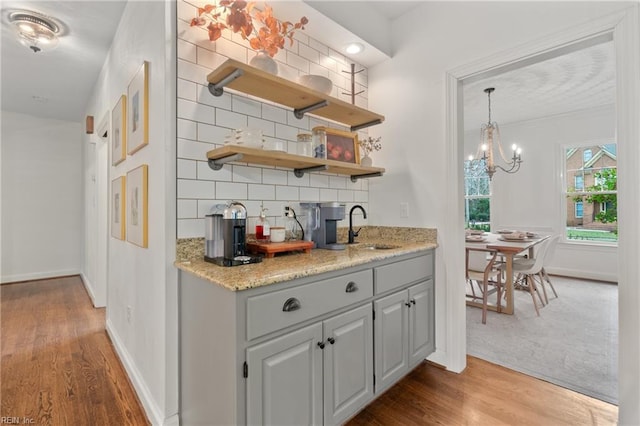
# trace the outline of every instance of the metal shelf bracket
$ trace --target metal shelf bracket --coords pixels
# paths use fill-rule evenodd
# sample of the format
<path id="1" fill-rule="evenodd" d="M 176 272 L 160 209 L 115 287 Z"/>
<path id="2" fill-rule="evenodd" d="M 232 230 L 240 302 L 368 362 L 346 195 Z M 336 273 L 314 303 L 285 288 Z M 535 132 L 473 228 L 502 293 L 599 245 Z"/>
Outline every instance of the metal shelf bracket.
<path id="1" fill-rule="evenodd" d="M 302 119 L 305 113 L 307 113 L 326 106 L 329 104 L 327 100 L 323 100 L 319 102 L 303 108 L 294 109 L 294 116 L 298 119 Z"/>
<path id="2" fill-rule="evenodd" d="M 211 94 L 217 97 L 221 96 L 224 92 L 223 88 L 230 83 L 244 74 L 244 70 L 237 68 L 217 83 L 209 83 L 208 88 Z"/>
<path id="3" fill-rule="evenodd" d="M 381 119 L 378 119 L 365 123 L 353 126 L 351 126 L 350 131 L 354 132 L 362 129 L 368 127 L 382 123 L 382 121 Z"/>
<path id="4" fill-rule="evenodd" d="M 298 168 L 294 169 L 294 175 L 299 178 L 302 178 L 304 174 L 308 172 L 319 171 L 324 171 L 328 169 L 328 165 L 317 165 L 319 166 L 315 166 L 304 168 Z"/>
<path id="5" fill-rule="evenodd" d="M 376 177 L 380 177 L 383 175 L 382 172 L 373 172 L 375 173 L 371 173 L 359 175 L 351 175 L 350 180 L 355 183 L 358 179 L 369 178 Z"/>
<path id="6" fill-rule="evenodd" d="M 222 169 L 223 165 L 229 162 L 238 161 L 243 158 L 243 154 L 239 153 L 235 153 L 237 154 L 232 154 L 227 156 L 216 159 L 208 159 L 208 164 L 211 169 L 217 171 Z"/>

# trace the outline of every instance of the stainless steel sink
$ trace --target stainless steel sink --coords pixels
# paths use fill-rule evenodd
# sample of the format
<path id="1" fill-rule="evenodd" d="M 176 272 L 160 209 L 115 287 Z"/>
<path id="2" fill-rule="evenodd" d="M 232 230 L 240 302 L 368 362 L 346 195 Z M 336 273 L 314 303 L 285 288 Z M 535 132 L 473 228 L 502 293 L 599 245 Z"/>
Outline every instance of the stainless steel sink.
<path id="1" fill-rule="evenodd" d="M 360 249 L 373 250 L 387 250 L 400 248 L 400 246 L 399 245 L 379 244 L 358 244 L 353 247 Z"/>

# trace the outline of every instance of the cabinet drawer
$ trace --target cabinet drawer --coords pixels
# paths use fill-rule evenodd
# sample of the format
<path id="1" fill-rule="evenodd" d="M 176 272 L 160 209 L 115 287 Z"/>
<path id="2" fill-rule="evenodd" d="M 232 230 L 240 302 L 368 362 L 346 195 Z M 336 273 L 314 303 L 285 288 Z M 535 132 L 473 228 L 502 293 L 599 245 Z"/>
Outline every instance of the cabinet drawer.
<path id="1" fill-rule="evenodd" d="M 394 263 L 379 267 L 374 269 L 375 283 L 375 291 L 377 295 L 403 286 L 407 284 L 423 280 L 433 275 L 433 253 L 428 253 L 427 255 Z"/>
<path id="2" fill-rule="evenodd" d="M 373 277 L 371 269 L 316 282 L 248 298 L 247 303 L 247 341 L 255 338 L 352 304 L 373 297 Z"/>

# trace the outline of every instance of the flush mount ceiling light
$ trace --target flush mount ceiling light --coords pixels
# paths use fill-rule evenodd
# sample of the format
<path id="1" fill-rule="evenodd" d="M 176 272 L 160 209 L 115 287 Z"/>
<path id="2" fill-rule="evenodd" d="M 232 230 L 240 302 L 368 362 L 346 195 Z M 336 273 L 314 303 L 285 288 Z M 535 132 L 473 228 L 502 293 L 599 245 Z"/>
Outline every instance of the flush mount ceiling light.
<path id="1" fill-rule="evenodd" d="M 488 97 L 488 122 L 481 126 L 481 139 L 476 157 L 470 156 L 469 158 L 470 162 L 481 161 L 490 180 L 494 174 L 498 169 L 508 173 L 515 173 L 520 169 L 521 161 L 521 149 L 514 144 L 512 146 L 512 156 L 509 160 L 506 156 L 502 147 L 500 133 L 498 123 L 491 120 L 491 93 L 495 91 L 495 88 L 491 87 L 484 90 Z M 501 158 L 506 163 L 505 167 L 499 165 L 494 162 L 495 157 L 494 150 L 496 147 Z"/>
<path id="2" fill-rule="evenodd" d="M 348 44 L 345 48 L 346 53 L 351 54 L 356 54 L 361 52 L 365 49 L 364 48 L 363 44 L 355 42 Z"/>
<path id="3" fill-rule="evenodd" d="M 12 26 L 21 44 L 27 47 L 35 53 L 53 49 L 58 44 L 58 36 L 60 32 L 60 26 L 51 18 L 32 11 L 22 10 L 12 11 L 8 16 L 8 21 Z"/>

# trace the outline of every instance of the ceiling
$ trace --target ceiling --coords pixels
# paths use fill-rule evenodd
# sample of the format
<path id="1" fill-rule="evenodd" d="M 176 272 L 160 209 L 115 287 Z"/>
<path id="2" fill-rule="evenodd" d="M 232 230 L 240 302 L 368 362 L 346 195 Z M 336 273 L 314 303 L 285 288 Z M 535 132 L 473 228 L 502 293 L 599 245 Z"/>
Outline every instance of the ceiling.
<path id="1" fill-rule="evenodd" d="M 126 2 L 118 0 L 102 1 L 16 1 L 2 0 L 1 65 L 2 109 L 48 118 L 76 121 L 82 121 L 84 111 L 111 44 Z M 487 120 L 487 99 L 483 88 L 495 86 L 496 90 L 492 95 L 492 118 L 502 124 L 614 103 L 615 82 L 614 55 L 612 43 L 605 43 L 465 85 L 464 90 L 466 127 L 474 129 Z M 49 52 L 33 53 L 18 42 L 4 23 L 7 11 L 15 8 L 32 10 L 55 18 L 65 25 L 66 33 L 56 49 Z M 372 0 L 353 3 L 359 7 L 365 4 L 388 23 L 419 6 L 421 1 L 384 2 Z M 341 32 L 328 31 L 324 27 L 323 42 L 338 50 L 343 46 L 348 29 Z M 345 2 L 334 2 L 339 13 Z M 343 28 L 356 27 L 344 21 Z M 288 3 L 290 9 L 300 3 Z"/>
<path id="2" fill-rule="evenodd" d="M 126 3 L 125 1 L 34 1 L 22 0 L 18 1 L 2 0 L 1 62 L 1 101 L 2 109 L 45 118 L 50 118 L 80 122 L 84 120 L 84 111 L 106 57 Z M 34 53 L 18 42 L 6 23 L 6 12 L 13 9 L 25 9 L 52 17 L 63 24 L 63 36 L 54 50 Z"/>
<path id="3" fill-rule="evenodd" d="M 488 99 L 484 89 L 490 87 L 497 89 L 491 95 L 492 120 L 497 122 L 501 125 L 603 106 L 615 104 L 615 55 L 613 42 L 609 41 L 569 53 L 561 56 L 463 85 L 465 130 L 479 129 L 488 119 Z"/>

